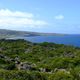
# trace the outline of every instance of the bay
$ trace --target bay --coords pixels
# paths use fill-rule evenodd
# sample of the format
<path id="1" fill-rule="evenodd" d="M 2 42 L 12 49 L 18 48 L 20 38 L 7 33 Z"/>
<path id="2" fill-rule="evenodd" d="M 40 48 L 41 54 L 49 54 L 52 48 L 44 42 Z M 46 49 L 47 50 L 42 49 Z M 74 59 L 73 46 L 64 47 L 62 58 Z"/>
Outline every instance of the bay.
<path id="1" fill-rule="evenodd" d="M 59 44 L 63 44 L 68 45 L 80 47 L 80 35 L 56 35 L 52 36 L 37 36 L 23 37 L 16 37 L 13 39 L 23 39 L 36 43 L 47 42 L 51 42 Z"/>

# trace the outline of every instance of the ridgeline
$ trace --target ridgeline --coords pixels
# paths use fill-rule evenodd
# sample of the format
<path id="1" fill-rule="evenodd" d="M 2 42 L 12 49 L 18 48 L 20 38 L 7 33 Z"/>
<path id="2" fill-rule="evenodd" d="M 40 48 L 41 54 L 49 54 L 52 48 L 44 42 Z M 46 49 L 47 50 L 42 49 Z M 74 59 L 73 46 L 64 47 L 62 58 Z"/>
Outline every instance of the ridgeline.
<path id="1" fill-rule="evenodd" d="M 8 38 L 19 37 L 24 37 L 37 36 L 47 36 L 51 35 L 49 36 L 54 35 L 61 35 L 61 36 L 65 34 L 50 33 L 44 33 L 34 32 L 24 31 L 20 31 L 12 30 L 0 29 L 0 39 Z"/>

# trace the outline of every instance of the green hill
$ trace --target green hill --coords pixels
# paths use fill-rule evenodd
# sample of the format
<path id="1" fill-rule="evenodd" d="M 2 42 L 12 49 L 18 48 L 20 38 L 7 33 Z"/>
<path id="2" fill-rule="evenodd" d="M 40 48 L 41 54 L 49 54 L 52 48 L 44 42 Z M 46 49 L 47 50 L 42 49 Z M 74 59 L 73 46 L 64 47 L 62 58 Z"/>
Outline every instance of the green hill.
<path id="1" fill-rule="evenodd" d="M 28 41 L 22 40 L 18 39 L 20 40 L 7 40 L 4 39 L 0 40 L 0 80 L 80 80 L 80 48 L 75 47 L 71 46 L 67 46 L 62 44 L 48 43 L 49 42 L 40 43 L 36 44 L 38 43 L 32 43 Z"/>

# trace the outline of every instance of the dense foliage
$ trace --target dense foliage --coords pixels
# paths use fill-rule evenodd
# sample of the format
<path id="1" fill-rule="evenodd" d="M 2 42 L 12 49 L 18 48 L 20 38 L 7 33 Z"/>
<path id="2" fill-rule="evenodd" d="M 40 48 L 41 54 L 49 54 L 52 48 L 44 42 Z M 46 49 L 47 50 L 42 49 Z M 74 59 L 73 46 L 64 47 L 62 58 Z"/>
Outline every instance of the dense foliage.
<path id="1" fill-rule="evenodd" d="M 66 46 L 62 44 L 48 43 L 49 42 L 40 43 L 36 44 L 38 43 L 33 43 L 23 40 L 7 40 L 4 39 L 0 40 L 0 80 L 80 80 L 80 48 L 71 46 Z"/>

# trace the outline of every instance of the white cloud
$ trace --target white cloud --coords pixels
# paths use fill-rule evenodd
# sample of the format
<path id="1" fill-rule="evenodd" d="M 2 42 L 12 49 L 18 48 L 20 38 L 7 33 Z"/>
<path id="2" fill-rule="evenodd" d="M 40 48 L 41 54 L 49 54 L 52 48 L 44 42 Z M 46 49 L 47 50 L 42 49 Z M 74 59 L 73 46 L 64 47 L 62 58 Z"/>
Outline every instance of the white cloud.
<path id="1" fill-rule="evenodd" d="M 23 17 L 32 18 L 33 16 L 33 14 L 24 12 L 16 11 L 11 11 L 7 9 L 1 9 L 0 12 L 0 17 Z"/>
<path id="2" fill-rule="evenodd" d="M 54 19 L 60 20 L 64 19 L 64 16 L 62 15 L 58 15 L 54 17 L 56 18 Z"/>
<path id="3" fill-rule="evenodd" d="M 11 27 L 15 28 L 16 27 L 26 27 L 35 26 L 33 27 L 39 26 L 43 26 L 47 25 L 47 22 L 42 20 L 36 20 L 34 15 L 31 13 L 24 12 L 16 11 L 12 11 L 8 9 L 1 9 L 0 12 L 0 26 L 3 27 L 9 27 L 7 28 Z"/>

